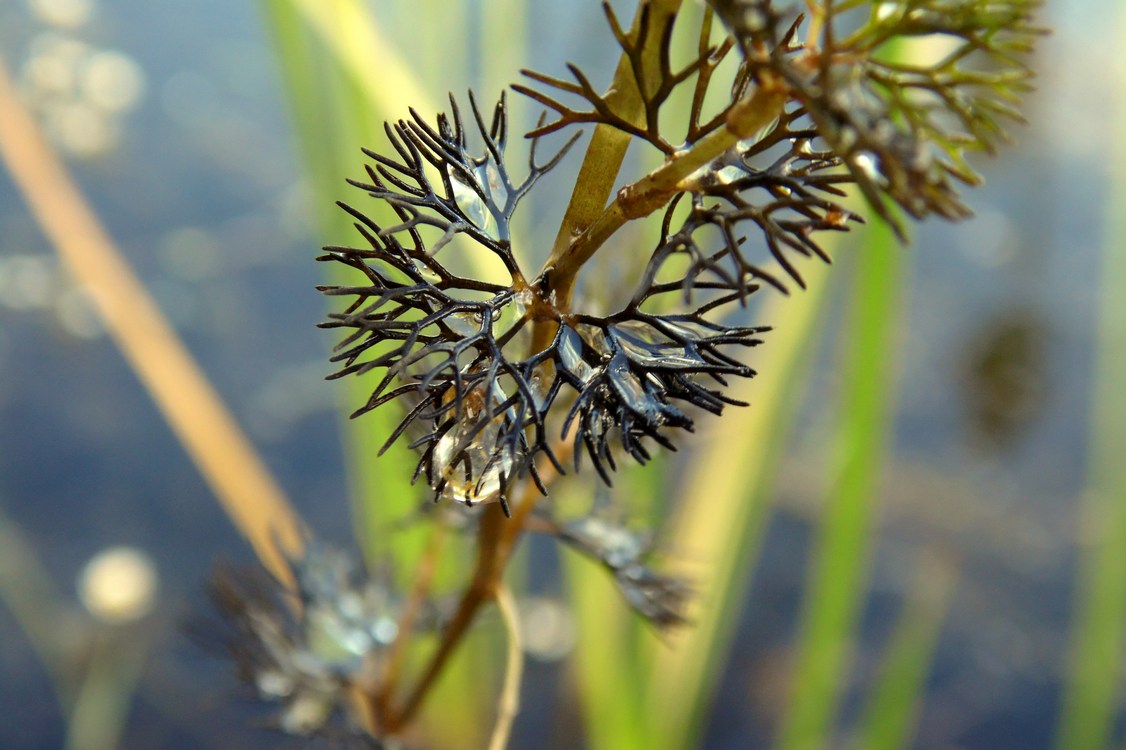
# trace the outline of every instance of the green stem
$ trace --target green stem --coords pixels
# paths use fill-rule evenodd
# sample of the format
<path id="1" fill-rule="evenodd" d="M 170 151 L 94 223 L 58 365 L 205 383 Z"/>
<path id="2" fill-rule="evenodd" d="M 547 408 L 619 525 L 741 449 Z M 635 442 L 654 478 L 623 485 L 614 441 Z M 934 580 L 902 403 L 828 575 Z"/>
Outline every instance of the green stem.
<path id="1" fill-rule="evenodd" d="M 1126 297 L 1121 293 L 1126 280 L 1126 219 L 1121 208 L 1126 198 L 1126 150 L 1118 139 L 1111 143 L 1110 192 L 1104 209 L 1108 224 L 1104 240 L 1101 294 L 1090 419 L 1091 429 L 1087 485 L 1080 517 L 1078 577 L 1074 608 L 1070 670 L 1067 677 L 1057 747 L 1063 750 L 1074 748 L 1097 750 L 1109 747 L 1114 720 L 1120 704 L 1120 668 L 1126 645 L 1126 567 L 1122 563 L 1122 552 L 1126 547 L 1126 400 L 1120 394 L 1126 378 Z M 1117 132 L 1126 132 L 1126 96 L 1118 94 L 1114 115 Z M 1126 30 L 1126 13 L 1122 13 L 1117 28 Z"/>
<path id="2" fill-rule="evenodd" d="M 65 750 L 112 750 L 118 746 L 128 713 L 147 656 L 148 644 L 136 628 L 123 628 L 98 634 L 85 679 L 79 692 L 68 726 Z"/>
<path id="3" fill-rule="evenodd" d="M 854 746 L 857 750 L 902 750 L 910 746 L 925 692 L 926 681 L 958 577 L 956 564 L 941 553 L 925 550 L 920 556 L 916 581 L 886 651 L 882 675 L 878 684 L 871 694 L 860 725 L 860 732 Z"/>
<path id="4" fill-rule="evenodd" d="M 793 687 L 779 742 L 781 750 L 810 750 L 828 745 L 837 710 L 841 686 L 849 665 L 852 640 L 865 590 L 871 531 L 890 414 L 894 364 L 893 341 L 898 322 L 900 273 L 903 253 L 886 224 L 879 223 L 869 231 L 867 246 L 857 249 L 850 317 L 847 326 L 841 419 L 836 444 L 836 471 L 816 542 L 814 562 L 806 591 Z"/>
<path id="5" fill-rule="evenodd" d="M 615 200 L 583 231 L 570 244 L 554 253 L 545 269 L 560 300 L 566 301 L 570 298 L 578 271 L 610 237 L 629 221 L 645 217 L 667 204 L 683 188 L 681 183 L 698 169 L 708 164 L 744 139 L 752 136 L 777 119 L 787 98 L 787 88 L 780 83 L 760 85 L 751 98 L 737 103 L 731 108 L 725 127 L 712 132 L 687 150 L 677 154 L 641 180 L 622 189 Z"/>
<path id="6" fill-rule="evenodd" d="M 601 124 L 596 127 L 579 172 L 574 189 L 545 269 L 555 266 L 559 258 L 571 245 L 574 238 L 582 233 L 603 214 L 633 137 L 611 125 Z M 644 116 L 644 104 L 634 78 L 633 69 L 627 55 L 622 54 L 606 99 L 614 111 L 637 123 L 641 123 Z M 650 0 L 648 4 L 651 28 L 660 29 L 671 23 L 683 0 Z M 642 6 L 640 2 L 631 29 L 632 34 L 638 34 Z M 644 52 L 654 60 L 659 53 L 659 43 Z M 649 38 L 659 40 L 662 34 L 650 32 Z M 646 69 L 657 70 L 658 66 L 650 65 Z"/>

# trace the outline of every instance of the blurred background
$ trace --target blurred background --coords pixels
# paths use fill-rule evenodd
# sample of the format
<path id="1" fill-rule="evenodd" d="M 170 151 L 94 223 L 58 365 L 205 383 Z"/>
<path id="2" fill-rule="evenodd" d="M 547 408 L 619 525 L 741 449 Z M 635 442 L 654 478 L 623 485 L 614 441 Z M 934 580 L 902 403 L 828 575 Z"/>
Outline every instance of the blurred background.
<path id="1" fill-rule="evenodd" d="M 1123 84 L 1123 63 L 1110 44 L 1120 9 L 1109 0 L 1075 0 L 1045 7 L 1042 21 L 1054 31 L 1037 50 L 1038 89 L 1022 107 L 1029 121 L 997 159 L 976 161 L 988 184 L 966 196 L 978 217 L 959 226 L 932 221 L 913 229 L 913 245 L 895 251 L 897 268 L 885 400 L 887 442 L 876 441 L 872 488 L 854 509 L 859 541 L 849 549 L 860 577 L 826 747 L 877 747 L 863 728 L 888 709 L 911 726 L 894 747 L 975 749 L 1069 747 L 1061 720 L 1070 684 L 1110 682 L 1084 725 L 1098 724 L 1099 742 L 1123 743 L 1117 650 L 1095 655 L 1109 676 L 1081 680 L 1069 646 L 1075 614 L 1100 601 L 1110 613 L 1085 622 L 1113 644 L 1126 634 L 1116 612 L 1115 561 L 1126 571 L 1126 555 L 1099 532 L 1126 534 L 1094 478 L 1093 443 L 1104 439 L 1089 415 L 1116 413 L 1118 399 L 1093 396 L 1093 385 L 1124 351 L 1099 340 L 1100 280 L 1113 245 L 1115 127 L 1110 106 Z M 356 119 L 360 141 L 340 146 L 352 161 L 317 178 L 302 163 L 323 108 L 296 133 L 290 106 L 301 94 L 278 57 L 288 55 L 277 3 L 0 0 L 0 57 L 107 228 L 300 512 L 323 538 L 347 546 L 365 537 L 347 499 L 357 493 L 347 469 L 351 433 L 341 433 L 344 386 L 323 381 L 333 338 L 313 327 L 326 311 L 314 258 L 332 221 L 316 180 L 338 185 L 361 170 L 360 146 L 383 142 L 377 122 L 406 109 Z M 253 558 L 31 215 L 6 171 L 0 171 L 0 712 L 0 748 L 91 747 L 74 722 L 90 721 L 122 748 L 277 748 L 279 736 L 259 727 L 270 717 L 235 684 L 229 664 L 206 655 L 184 635 L 184 623 L 208 613 L 204 584 L 216 559 L 250 562 Z M 826 285 L 784 432 L 764 434 L 773 455 L 754 518 L 717 640 L 733 649 L 721 659 L 709 651 L 710 681 L 683 698 L 699 708 L 684 743 L 715 749 L 773 747 L 778 727 L 794 720 L 790 698 L 815 631 L 804 593 L 814 586 L 835 486 L 834 459 L 851 374 L 848 328 L 860 269 L 850 263 L 846 246 L 839 267 L 815 278 Z M 435 100 L 473 85 L 491 97 L 524 66 L 559 75 L 569 59 L 608 82 L 617 57 L 596 3 L 475 1 L 444 10 L 437 3 L 377 2 L 362 6 Z M 580 729 L 594 714 L 583 692 L 591 676 L 573 652 L 591 630 L 552 545 L 533 540 L 526 556 L 525 615 L 552 635 L 533 652 L 513 747 L 615 747 L 613 738 Z M 491 723 L 491 686 L 471 698 L 433 745 L 451 747 L 481 733 L 458 722 Z M 535 204 L 536 220 L 553 236 L 562 202 Z M 657 476 L 691 475 L 692 452 Z M 123 576 L 106 601 L 97 590 L 105 576 Z M 519 105 L 517 130 L 531 125 L 532 108 Z M 382 57 L 366 60 L 378 88 Z M 898 707 L 879 708 L 898 683 Z M 369 478 L 407 470 L 390 462 Z M 770 308 L 784 317 L 797 296 Z M 786 317 L 758 321 L 783 330 Z"/>

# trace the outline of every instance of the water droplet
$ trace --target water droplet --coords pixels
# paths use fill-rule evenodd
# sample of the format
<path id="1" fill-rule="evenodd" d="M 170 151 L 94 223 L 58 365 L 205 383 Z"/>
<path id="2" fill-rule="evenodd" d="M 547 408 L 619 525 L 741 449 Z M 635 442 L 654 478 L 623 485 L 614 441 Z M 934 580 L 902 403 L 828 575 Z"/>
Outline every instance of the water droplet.
<path id="1" fill-rule="evenodd" d="M 667 369 L 678 368 L 698 368 L 708 363 L 695 352 L 668 340 L 658 331 L 647 325 L 636 321 L 627 321 L 610 328 L 611 333 L 621 349 L 631 361 L 647 367 Z"/>
<path id="2" fill-rule="evenodd" d="M 582 339 L 573 329 L 567 326 L 562 326 L 560 330 L 560 341 L 558 349 L 562 366 L 584 384 L 588 383 L 594 375 L 594 369 L 582 357 Z"/>
<path id="3" fill-rule="evenodd" d="M 503 479 L 512 473 L 515 462 L 510 450 L 504 445 L 498 445 L 502 427 L 511 414 L 511 409 L 498 414 L 487 424 L 478 430 L 479 424 L 485 413 L 483 399 L 478 388 L 463 397 L 461 419 L 441 437 L 434 449 L 431 460 L 434 485 L 445 482 L 442 492 L 444 498 L 469 505 L 478 503 L 499 501 Z M 494 409 L 506 400 L 507 396 L 494 381 L 490 396 Z"/>
<path id="4" fill-rule="evenodd" d="M 634 375 L 630 369 L 628 360 L 623 353 L 617 353 L 611 360 L 608 366 L 609 381 L 614 390 L 625 405 L 652 424 L 660 424 L 664 422 L 658 404 L 644 388 L 640 380 Z"/>
<path id="5" fill-rule="evenodd" d="M 875 183 L 884 185 L 885 181 L 878 168 L 879 161 L 877 156 L 868 151 L 861 151 L 852 157 L 853 164 L 866 178 Z"/>
<path id="6" fill-rule="evenodd" d="M 480 333 L 483 321 L 482 317 L 479 313 L 469 312 L 460 312 L 447 316 L 444 320 L 447 326 L 457 334 L 462 337 L 468 337 Z"/>

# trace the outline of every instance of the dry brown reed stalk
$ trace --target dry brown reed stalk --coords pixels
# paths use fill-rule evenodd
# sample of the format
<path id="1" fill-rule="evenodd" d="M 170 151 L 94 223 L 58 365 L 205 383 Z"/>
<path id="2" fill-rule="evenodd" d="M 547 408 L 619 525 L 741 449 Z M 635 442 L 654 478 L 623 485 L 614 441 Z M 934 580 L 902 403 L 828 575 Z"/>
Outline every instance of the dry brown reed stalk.
<path id="1" fill-rule="evenodd" d="M 303 546 L 303 524 L 263 462 L 181 340 L 117 248 L 64 165 L 23 104 L 4 63 L 0 59 L 0 155 L 33 214 L 65 266 L 91 298 L 111 336 L 236 527 L 245 536 L 268 571 L 292 589 L 293 575 L 287 560 L 300 557 Z"/>

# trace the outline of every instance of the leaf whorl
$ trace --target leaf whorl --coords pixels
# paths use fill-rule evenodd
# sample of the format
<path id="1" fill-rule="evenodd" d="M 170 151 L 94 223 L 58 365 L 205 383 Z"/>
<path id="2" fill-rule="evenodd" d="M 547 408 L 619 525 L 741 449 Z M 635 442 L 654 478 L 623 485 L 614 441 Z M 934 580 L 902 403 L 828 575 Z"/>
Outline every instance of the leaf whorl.
<path id="1" fill-rule="evenodd" d="M 998 120 L 1020 117 L 1011 107 L 1031 76 L 1023 61 L 1038 30 L 1030 24 L 1038 0 L 914 0 L 850 5 L 838 14 L 831 3 L 808 4 L 816 39 L 799 39 L 805 16 L 766 0 L 709 0 L 694 54 L 679 68 L 670 58 L 675 16 L 644 2 L 635 28 L 625 30 L 607 3 L 604 10 L 637 92 L 632 102 L 618 90 L 600 94 L 585 72 L 568 65 L 573 81 L 525 70 L 532 84 L 513 87 L 550 110 L 532 131 L 526 178 L 518 182 L 506 164 L 507 122 L 503 95 L 487 122 L 471 93 L 469 127 L 452 95 L 450 112 L 430 123 L 413 110 L 409 119 L 385 126 L 393 156 L 370 151 L 366 180 L 351 183 L 391 209 L 394 218 L 385 226 L 343 202 L 367 246 L 327 248 L 321 259 L 345 264 L 362 274 L 363 283 L 322 288 L 327 294 L 354 298 L 322 326 L 347 331 L 334 356 L 338 377 L 378 370 L 383 374 L 358 415 L 400 399 L 407 411 L 386 445 L 408 433 L 421 458 L 416 471 L 440 494 L 467 503 L 504 499 L 511 480 L 528 473 L 544 491 L 534 464 L 540 453 L 562 473 L 554 447 L 570 439 L 577 467 L 584 452 L 607 484 L 619 449 L 642 463 L 650 458 L 650 442 L 672 449 L 672 431 L 694 429 L 688 406 L 718 414 L 732 400 L 722 393 L 729 377 L 754 375 L 732 352 L 758 344 L 763 329 L 717 323 L 717 308 L 746 299 L 765 284 L 785 292 L 790 281 L 804 287 L 794 256 L 830 259 L 818 243 L 817 232 L 845 230 L 862 219 L 841 205 L 847 184 L 855 182 L 878 214 L 902 233 L 890 203 L 917 219 L 934 213 L 953 220 L 969 214 L 953 185 L 979 181 L 965 159 L 971 150 L 991 151 L 1003 134 Z M 665 206 L 661 234 L 632 297 L 612 315 L 591 316 L 557 301 L 548 274 L 528 280 L 516 260 L 511 222 L 522 197 L 568 152 L 577 134 L 543 164 L 535 156 L 540 137 L 586 122 L 608 125 L 662 151 L 666 166 L 698 145 L 728 147 L 718 158 L 655 193 Z M 786 93 L 776 118 L 749 138 L 727 120 L 761 90 Z M 890 41 L 939 34 L 951 44 L 947 52 L 933 63 L 900 64 L 886 54 Z M 674 93 L 684 86 L 693 95 L 683 139 L 668 135 L 661 114 Z M 462 271 L 467 256 L 483 251 L 498 258 L 510 276 L 505 283 L 489 282 Z M 726 72 L 727 104 L 711 115 L 704 112 L 722 69 Z M 722 20 L 728 35 L 713 43 L 713 15 Z M 720 68 L 735 47 L 742 63 Z M 479 152 L 470 151 L 470 137 L 484 144 Z"/>
<path id="2" fill-rule="evenodd" d="M 659 279 L 662 268 L 676 255 L 668 241 L 655 252 L 638 290 L 619 312 L 601 317 L 558 309 L 543 291 L 543 279 L 525 283 L 517 268 L 510 285 L 488 283 L 454 273 L 434 254 L 460 232 L 516 267 L 507 227 L 520 194 L 559 157 L 540 167 L 531 160 L 531 176 L 517 185 L 510 176 L 503 157 L 504 103 L 488 130 L 476 114 L 481 134 L 492 143 L 481 158 L 468 156 L 460 116 L 440 117 L 436 128 L 416 118 L 389 129 L 400 160 L 378 157 L 367 182 L 353 184 L 392 206 L 400 222 L 387 228 L 345 203 L 368 247 L 328 247 L 321 259 L 347 265 L 364 275 L 360 285 L 321 287 L 326 294 L 354 298 L 342 312 L 332 313 L 322 327 L 347 330 L 332 359 L 341 366 L 332 378 L 378 371 L 383 374 L 357 416 L 399 399 L 407 404 L 406 414 L 383 449 L 407 433 L 421 457 L 416 471 L 439 493 L 469 503 L 502 498 L 510 480 L 529 471 L 538 482 L 533 458 L 543 453 L 561 472 L 564 468 L 550 446 L 565 434 L 574 442 L 576 467 L 583 452 L 606 482 L 615 468 L 615 445 L 641 462 L 651 457 L 645 439 L 672 449 L 669 429 L 694 429 L 685 407 L 696 406 L 717 414 L 730 400 L 720 392 L 727 376 L 751 377 L 752 371 L 727 352 L 733 347 L 755 346 L 763 329 L 720 325 L 706 315 L 715 307 L 750 291 L 742 274 L 730 288 L 704 281 L 692 285 L 713 295 L 695 311 L 664 316 L 647 311 L 654 299 L 685 287 Z M 468 182 L 487 170 L 502 190 L 469 186 L 483 206 L 470 212 L 452 184 Z M 533 321 L 554 322 L 556 334 L 547 346 L 529 354 L 527 335 Z M 438 227 L 444 234 L 428 247 L 420 230 L 425 223 Z M 441 182 L 431 181 L 423 162 L 436 168 Z M 481 216 L 492 217 L 494 222 L 486 232 Z"/>
<path id="3" fill-rule="evenodd" d="M 783 79 L 808 114 L 821 139 L 836 153 L 874 210 L 902 236 L 903 228 L 887 207 L 888 198 L 915 220 L 934 214 L 953 221 L 971 215 L 953 184 L 978 185 L 982 180 L 965 160 L 970 151 L 994 151 L 997 141 L 1006 137 L 1001 120 L 1023 120 L 1015 108 L 1032 75 L 1025 59 L 1036 36 L 1045 33 L 1031 22 L 1041 0 L 900 0 L 854 6 L 852 12 L 835 13 L 830 2 L 821 7 L 820 37 L 810 41 L 811 54 L 790 54 L 799 49 L 788 43 L 772 44 L 788 20 L 763 0 L 709 0 L 738 40 L 752 69 L 767 69 Z M 889 59 L 888 50 L 895 44 L 916 38 L 934 44 L 937 34 L 947 46 L 937 60 L 903 63 Z M 774 51 L 767 55 L 756 52 L 765 44 Z M 792 35 L 800 16 L 787 33 Z"/>

